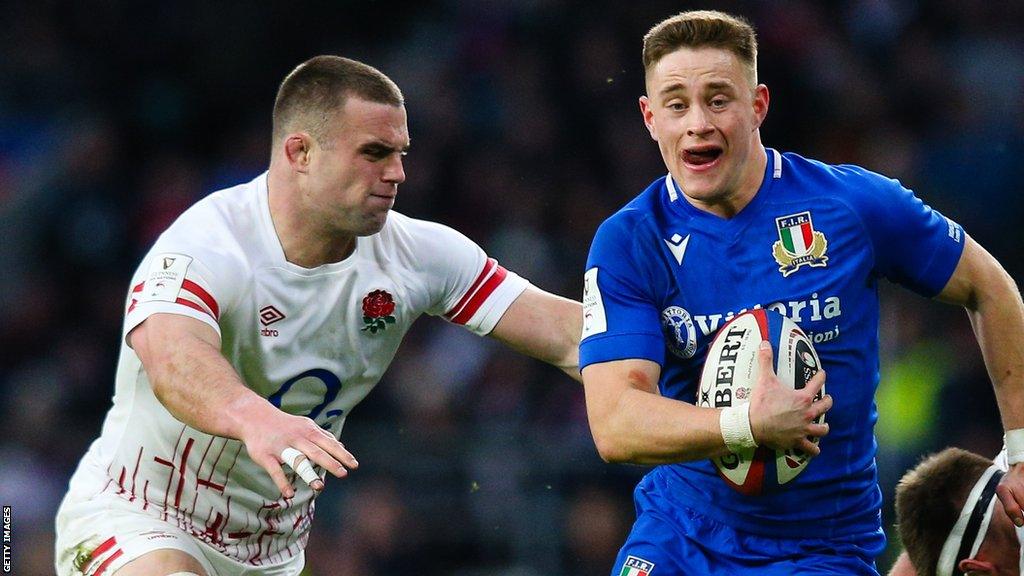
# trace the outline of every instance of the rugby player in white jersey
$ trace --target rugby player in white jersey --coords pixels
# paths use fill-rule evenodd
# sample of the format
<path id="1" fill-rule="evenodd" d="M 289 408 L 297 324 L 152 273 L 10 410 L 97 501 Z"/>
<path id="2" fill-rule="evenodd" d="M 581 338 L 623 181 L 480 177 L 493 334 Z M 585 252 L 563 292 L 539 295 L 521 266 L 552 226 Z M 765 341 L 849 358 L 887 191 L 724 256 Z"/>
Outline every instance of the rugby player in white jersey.
<path id="1" fill-rule="evenodd" d="M 993 575 L 1018 576 L 1024 569 L 1024 527 L 1015 526 L 1006 511 L 1014 506 L 1014 502 L 998 483 L 1008 469 L 1008 452 L 1006 446 L 993 460 L 958 448 L 948 448 L 930 456 L 904 475 L 897 488 L 896 497 L 897 522 L 904 549 L 888 576 L 964 576 Z"/>
<path id="2" fill-rule="evenodd" d="M 269 170 L 251 182 L 211 194 L 184 213 L 157 241 L 136 272 L 128 295 L 114 399 L 100 435 L 81 461 L 57 517 L 56 567 L 60 575 L 299 574 L 316 496 L 327 473 L 342 478 L 359 464 L 339 440 L 345 417 L 380 379 L 413 321 L 423 313 L 440 316 L 559 367 L 576 379 L 582 312 L 579 303 L 543 292 L 487 257 L 477 245 L 451 228 L 390 212 L 405 176 L 402 159 L 410 142 L 402 93 L 390 79 L 372 67 L 340 57 L 318 56 L 298 66 L 282 83 L 274 106 L 273 147 Z"/>

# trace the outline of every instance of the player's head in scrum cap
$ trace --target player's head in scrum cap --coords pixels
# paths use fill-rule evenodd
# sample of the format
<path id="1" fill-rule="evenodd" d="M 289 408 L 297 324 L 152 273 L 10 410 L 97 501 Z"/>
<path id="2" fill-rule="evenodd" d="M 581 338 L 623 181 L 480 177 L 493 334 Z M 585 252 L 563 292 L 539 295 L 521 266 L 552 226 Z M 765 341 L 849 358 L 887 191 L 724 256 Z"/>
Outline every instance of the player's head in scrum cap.
<path id="1" fill-rule="evenodd" d="M 285 77 L 278 91 L 273 110 L 273 138 L 269 183 L 273 195 L 275 187 L 282 190 L 290 212 L 316 230 L 342 238 L 374 234 L 382 228 L 397 194 L 397 186 L 405 180 L 402 158 L 410 144 L 403 93 L 393 81 L 377 69 L 357 61 L 337 56 L 320 55 L 303 62 Z"/>
<path id="2" fill-rule="evenodd" d="M 646 126 L 657 143 L 666 166 L 692 203 L 729 218 L 753 197 L 761 180 L 766 160 L 758 129 L 767 115 L 769 100 L 767 87 L 757 83 L 757 43 L 754 28 L 742 18 L 718 11 L 685 11 L 658 23 L 644 37 L 643 52 L 646 92 L 640 99 L 640 106 Z"/>
<path id="3" fill-rule="evenodd" d="M 1024 536 L 1024 529 L 1016 529 L 1005 513 L 994 490 L 1004 472 L 989 459 L 958 448 L 948 448 L 925 459 L 916 467 L 905 474 L 897 487 L 896 504 L 898 530 L 904 546 L 919 576 L 946 576 L 966 574 L 1021 574 L 1021 540 Z"/>

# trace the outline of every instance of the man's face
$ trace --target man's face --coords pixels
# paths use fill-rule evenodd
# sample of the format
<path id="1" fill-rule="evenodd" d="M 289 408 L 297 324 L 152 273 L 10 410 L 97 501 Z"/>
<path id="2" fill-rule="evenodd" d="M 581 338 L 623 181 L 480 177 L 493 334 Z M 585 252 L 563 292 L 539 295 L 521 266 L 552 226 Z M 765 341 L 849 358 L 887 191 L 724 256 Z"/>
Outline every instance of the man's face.
<path id="1" fill-rule="evenodd" d="M 1017 576 L 1019 572 L 1021 549 L 1014 526 L 1005 512 L 1001 500 L 995 498 L 991 521 L 984 540 L 975 557 L 979 559 L 983 559 L 996 568 L 990 572 L 1008 576 Z M 973 572 L 978 572 L 979 567 L 966 560 L 967 564 L 963 566 Z"/>
<path id="2" fill-rule="evenodd" d="M 1017 530 L 1007 515 L 1000 499 L 995 497 L 991 519 L 980 547 L 973 557 L 961 560 L 956 567 L 960 572 L 970 575 L 1017 576 L 1021 574 L 1020 568 L 1021 560 L 1021 547 Z"/>
<path id="3" fill-rule="evenodd" d="M 340 233 L 362 236 L 374 234 L 383 228 L 389 211 L 394 204 L 398 185 L 405 180 L 402 158 L 410 144 L 405 107 L 372 102 L 351 95 L 342 108 L 330 121 L 322 143 L 313 143 L 308 175 L 308 185 L 303 192 L 303 201 L 309 215 L 322 220 L 321 224 Z"/>
<path id="4" fill-rule="evenodd" d="M 704 47 L 700 48 L 682 48 L 666 55 L 648 71 L 646 82 L 647 95 L 640 99 L 641 111 L 652 138 L 657 141 L 665 164 L 691 202 L 699 207 L 708 208 L 729 200 L 739 193 L 754 193 L 761 176 L 756 155 L 761 154 L 757 130 L 768 111 L 768 91 L 764 85 L 752 86 L 746 68 L 732 52 L 724 49 Z"/>

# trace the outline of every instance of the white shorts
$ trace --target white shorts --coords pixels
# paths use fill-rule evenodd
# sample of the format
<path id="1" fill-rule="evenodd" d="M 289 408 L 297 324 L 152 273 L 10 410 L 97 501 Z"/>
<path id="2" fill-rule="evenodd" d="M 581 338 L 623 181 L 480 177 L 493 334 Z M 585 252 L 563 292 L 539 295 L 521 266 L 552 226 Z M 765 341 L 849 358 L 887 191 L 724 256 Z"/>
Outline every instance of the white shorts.
<path id="1" fill-rule="evenodd" d="M 139 512 L 115 495 L 101 495 L 92 499 L 76 500 L 69 494 L 62 503 L 56 517 L 55 565 L 58 576 L 109 576 L 129 562 L 149 552 L 160 549 L 180 550 L 196 559 L 210 576 L 298 576 L 304 567 L 304 553 L 277 565 L 259 566 L 244 564 L 226 556 L 195 537 L 169 523 Z"/>

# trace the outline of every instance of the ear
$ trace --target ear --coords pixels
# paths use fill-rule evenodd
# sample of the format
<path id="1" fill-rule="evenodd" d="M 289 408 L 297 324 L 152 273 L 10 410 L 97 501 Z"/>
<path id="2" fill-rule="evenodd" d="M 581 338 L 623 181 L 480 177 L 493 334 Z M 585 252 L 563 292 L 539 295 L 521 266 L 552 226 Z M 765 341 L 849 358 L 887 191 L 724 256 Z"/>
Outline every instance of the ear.
<path id="1" fill-rule="evenodd" d="M 995 574 L 995 566 L 991 562 L 983 561 L 976 559 L 963 559 L 958 565 L 959 570 L 964 573 L 972 573 Z"/>
<path id="2" fill-rule="evenodd" d="M 760 84 L 755 87 L 753 104 L 754 112 L 756 118 L 755 129 L 760 127 L 764 121 L 768 112 L 770 96 L 767 86 L 763 84 Z"/>
<path id="3" fill-rule="evenodd" d="M 308 173 L 313 145 L 313 139 L 305 132 L 291 133 L 285 138 L 284 145 L 284 154 L 287 161 L 293 171 L 301 173 Z"/>
<path id="4" fill-rule="evenodd" d="M 653 140 L 658 142 L 658 139 L 654 123 L 654 117 L 651 103 L 648 97 L 645 95 L 639 98 L 639 104 L 645 126 L 646 126 Z"/>

